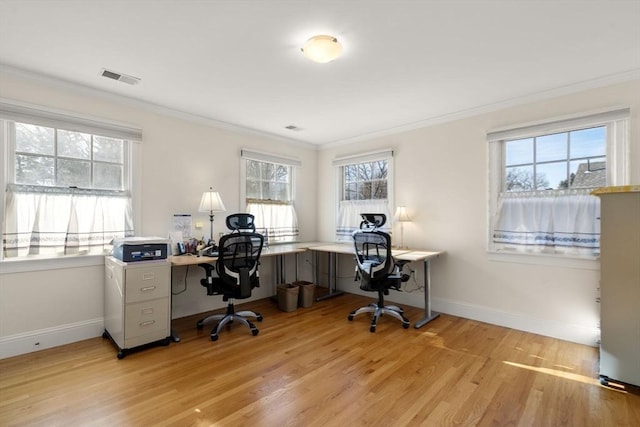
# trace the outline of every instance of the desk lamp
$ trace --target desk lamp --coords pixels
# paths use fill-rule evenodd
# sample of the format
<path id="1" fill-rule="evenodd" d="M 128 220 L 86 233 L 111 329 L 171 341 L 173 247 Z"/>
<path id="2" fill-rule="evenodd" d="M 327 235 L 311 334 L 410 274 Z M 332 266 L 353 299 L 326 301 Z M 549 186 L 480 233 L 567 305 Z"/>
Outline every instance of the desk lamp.
<path id="1" fill-rule="evenodd" d="M 408 249 L 404 246 L 403 233 L 403 226 L 404 222 L 410 222 L 411 220 L 409 217 L 405 206 L 398 206 L 395 213 L 395 220 L 400 223 L 400 246 L 397 247 L 400 249 Z"/>
<path id="2" fill-rule="evenodd" d="M 226 210 L 224 205 L 218 192 L 213 190 L 211 186 L 209 191 L 205 191 L 202 196 L 199 208 L 199 212 L 208 212 L 211 226 L 210 231 L 210 239 L 206 246 L 209 246 L 215 243 L 213 236 L 213 230 L 214 212 L 222 212 Z"/>

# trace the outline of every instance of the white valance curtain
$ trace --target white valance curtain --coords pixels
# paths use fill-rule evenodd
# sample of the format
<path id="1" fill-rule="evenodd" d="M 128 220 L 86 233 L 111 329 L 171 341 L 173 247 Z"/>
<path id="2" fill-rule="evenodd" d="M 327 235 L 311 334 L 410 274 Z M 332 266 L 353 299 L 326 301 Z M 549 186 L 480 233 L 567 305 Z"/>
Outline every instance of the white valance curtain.
<path id="1" fill-rule="evenodd" d="M 368 199 L 364 200 L 338 200 L 338 211 L 336 225 L 336 241 L 351 241 L 351 237 L 353 232 L 358 229 L 362 220 L 361 213 L 382 213 L 386 215 L 387 221 L 385 225 L 379 229 L 383 231 L 391 233 L 391 226 L 392 218 L 390 214 L 389 199 Z M 393 151 L 390 147 L 385 149 L 337 158 L 332 161 L 332 165 L 337 169 L 337 181 L 339 189 L 344 186 L 344 177 L 341 173 L 342 168 L 345 166 L 374 161 L 385 160 L 388 162 L 388 170 L 387 183 L 389 189 L 393 188 Z"/>
<path id="2" fill-rule="evenodd" d="M 32 256 L 46 257 L 76 254 L 101 254 L 110 249 L 112 238 L 131 237 L 134 233 L 132 209 L 131 182 L 126 178 L 126 191 L 113 191 L 16 184 L 10 176 L 5 189 L 3 244 L 3 254 L 5 258 Z M 125 140 L 138 145 L 142 142 L 142 129 L 133 125 L 25 103 L 0 98 L 0 120 L 8 122 L 14 121 Z M 129 174 L 135 150 L 131 149 L 125 168 L 125 175 Z M 7 151 L 10 160 L 16 154 Z"/>
<path id="3" fill-rule="evenodd" d="M 598 255 L 600 240 L 600 226 L 599 222 L 600 210 L 599 199 L 589 194 L 590 190 L 561 190 L 551 192 L 547 191 L 512 193 L 504 193 L 500 196 L 497 219 L 494 227 L 493 240 L 498 250 L 506 250 L 535 253 L 562 253 L 574 255 Z"/>
<path id="4" fill-rule="evenodd" d="M 339 201 L 339 208 L 336 232 L 337 241 L 351 241 L 351 237 L 353 232 L 358 229 L 362 220 L 361 213 L 381 213 L 385 214 L 387 218 L 387 222 L 380 230 L 391 233 L 391 219 L 388 202 L 386 199 L 370 200 Z"/>
<path id="5" fill-rule="evenodd" d="M 282 242 L 290 242 L 295 240 L 299 234 L 298 222 L 295 210 L 293 204 L 283 203 L 250 202 L 247 203 L 247 212 L 259 219 L 263 229 L 256 230 L 265 236 L 267 243 Z"/>
<path id="6" fill-rule="evenodd" d="M 127 193 L 121 194 L 69 189 L 65 192 L 59 190 L 33 186 L 21 186 L 9 185 L 6 194 L 5 230 L 3 232 L 5 258 L 21 257 L 29 255 L 42 256 L 81 254 L 102 254 L 111 248 L 110 243 L 112 239 L 133 236 L 133 228 L 131 199 Z"/>
<path id="7" fill-rule="evenodd" d="M 293 189 L 295 184 L 293 175 L 295 167 L 301 167 L 302 163 L 299 159 L 285 157 L 273 154 L 255 151 L 246 149 L 241 149 L 241 155 L 242 161 L 251 160 L 279 165 L 291 166 L 291 173 L 288 184 L 289 184 L 291 193 L 287 197 L 276 200 L 276 193 L 271 195 L 274 199 L 253 199 L 247 198 L 247 212 L 254 215 L 257 226 L 257 231 L 264 235 L 265 239 L 265 243 L 283 243 L 296 241 L 299 235 L 299 230 L 297 217 L 294 202 L 295 199 Z M 246 172 L 243 180 L 246 187 Z"/>

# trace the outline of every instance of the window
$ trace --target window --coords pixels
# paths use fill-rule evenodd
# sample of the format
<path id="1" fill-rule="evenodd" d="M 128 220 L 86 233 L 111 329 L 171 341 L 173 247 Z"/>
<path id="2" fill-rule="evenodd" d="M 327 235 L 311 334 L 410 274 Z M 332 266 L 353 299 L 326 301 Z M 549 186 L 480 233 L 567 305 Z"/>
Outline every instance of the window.
<path id="1" fill-rule="evenodd" d="M 352 232 L 358 229 L 361 221 L 360 213 L 384 213 L 387 217 L 387 224 L 382 228 L 387 232 L 391 230 L 390 199 L 392 156 L 392 150 L 384 151 L 343 158 L 334 160 L 333 164 L 337 169 L 339 194 L 336 233 L 337 240 L 350 240 Z"/>
<path id="2" fill-rule="evenodd" d="M 246 150 L 242 150 L 242 156 L 243 170 L 242 175 L 244 182 L 243 188 L 248 213 L 254 214 L 257 230 L 265 235 L 268 242 L 274 243 L 295 241 L 299 234 L 295 205 L 294 176 L 296 166 L 300 166 L 300 161 Z"/>
<path id="3" fill-rule="evenodd" d="M 97 126 L 94 120 L 23 106 L 0 103 L 0 124 L 7 166 L 4 179 L 6 190 L 2 253 L 4 259 L 49 258 L 67 255 L 102 254 L 109 250 L 112 239 L 133 235 L 130 168 L 132 153 L 132 135 L 139 138 L 140 132 L 105 123 L 103 127 Z"/>
<path id="4" fill-rule="evenodd" d="M 489 245 L 491 250 L 506 253 L 557 254 L 585 257 L 596 257 L 599 253 L 600 231 L 599 222 L 599 199 L 589 193 L 595 188 L 626 183 L 626 161 L 625 150 L 627 134 L 628 108 L 575 118 L 563 119 L 547 123 L 530 125 L 507 130 L 489 133 L 492 180 L 491 184 L 492 200 L 491 210 L 492 220 Z"/>

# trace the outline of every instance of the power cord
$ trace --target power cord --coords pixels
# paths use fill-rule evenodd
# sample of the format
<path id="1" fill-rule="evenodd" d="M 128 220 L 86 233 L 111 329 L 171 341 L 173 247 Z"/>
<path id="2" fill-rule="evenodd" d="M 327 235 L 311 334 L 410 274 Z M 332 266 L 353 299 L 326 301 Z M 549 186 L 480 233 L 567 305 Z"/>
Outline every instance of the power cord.
<path id="1" fill-rule="evenodd" d="M 177 292 L 174 292 L 173 290 L 173 285 L 171 294 L 174 295 L 178 295 L 182 293 L 186 292 L 187 288 L 187 279 L 189 271 L 190 266 L 188 264 L 187 266 L 184 278 L 184 288 L 181 290 Z"/>

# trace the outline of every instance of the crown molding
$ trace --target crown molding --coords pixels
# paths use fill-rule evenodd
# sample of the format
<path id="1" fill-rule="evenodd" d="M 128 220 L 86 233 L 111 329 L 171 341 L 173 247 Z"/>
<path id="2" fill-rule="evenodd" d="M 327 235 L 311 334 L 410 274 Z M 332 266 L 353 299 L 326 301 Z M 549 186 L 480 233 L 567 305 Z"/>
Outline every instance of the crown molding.
<path id="1" fill-rule="evenodd" d="M 640 69 L 633 69 L 625 72 L 609 75 L 598 78 L 575 83 L 505 100 L 426 119 L 349 138 L 325 143 L 320 146 L 320 150 L 328 149 L 409 131 L 454 121 L 504 109 L 543 100 L 555 98 L 570 94 L 603 87 L 634 80 L 640 80 Z"/>
<path id="2" fill-rule="evenodd" d="M 243 134 L 267 139 L 294 145 L 308 149 L 317 150 L 317 145 L 296 139 L 288 138 L 262 131 L 190 113 L 126 96 L 109 92 L 41 73 L 23 69 L 0 63 L 0 75 L 4 74 L 21 78 L 35 82 L 50 85 L 56 88 L 73 91 L 80 94 L 99 98 L 108 101 L 122 104 L 156 114 L 175 118 L 195 123 Z"/>

